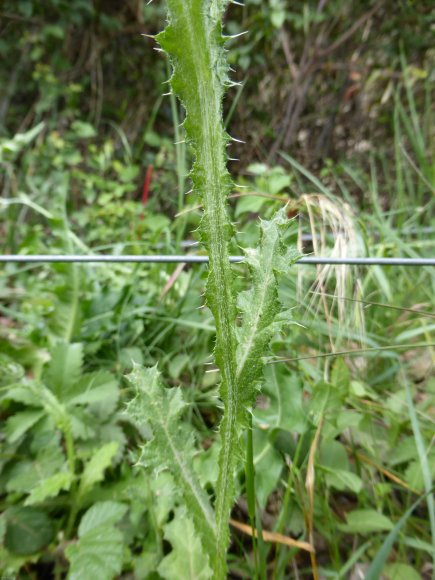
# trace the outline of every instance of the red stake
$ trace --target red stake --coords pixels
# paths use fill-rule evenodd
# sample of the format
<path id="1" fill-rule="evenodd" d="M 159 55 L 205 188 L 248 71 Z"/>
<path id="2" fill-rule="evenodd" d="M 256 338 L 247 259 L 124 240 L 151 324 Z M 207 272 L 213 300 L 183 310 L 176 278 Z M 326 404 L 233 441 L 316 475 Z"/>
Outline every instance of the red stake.
<path id="1" fill-rule="evenodd" d="M 153 172 L 153 165 L 149 165 L 147 168 L 145 179 L 144 183 L 142 196 L 141 200 L 143 205 L 146 205 L 149 198 L 149 192 L 151 180 Z"/>

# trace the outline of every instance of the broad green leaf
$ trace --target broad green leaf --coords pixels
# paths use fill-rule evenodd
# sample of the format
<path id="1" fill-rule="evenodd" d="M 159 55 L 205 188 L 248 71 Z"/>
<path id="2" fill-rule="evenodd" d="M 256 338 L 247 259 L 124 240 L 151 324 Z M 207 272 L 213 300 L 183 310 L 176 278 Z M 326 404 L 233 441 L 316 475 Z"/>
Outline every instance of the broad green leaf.
<path id="1" fill-rule="evenodd" d="M 156 474 L 155 478 L 152 478 L 149 484 L 153 495 L 154 500 L 153 510 L 157 525 L 161 528 L 166 523 L 171 512 L 175 509 L 176 505 L 183 501 L 178 487 L 175 483 L 174 479 L 168 471 L 165 471 L 160 473 Z"/>
<path id="2" fill-rule="evenodd" d="M 31 507 L 15 506 L 4 511 L 4 516 L 6 520 L 6 530 L 4 538 L 4 546 L 12 553 L 18 555 L 23 555 L 32 554 L 41 550 L 51 542 L 54 532 L 52 523 L 48 516 L 44 511 Z"/>
<path id="3" fill-rule="evenodd" d="M 414 489 L 422 491 L 425 489 L 425 475 L 423 471 L 420 459 L 416 459 L 415 461 L 412 461 L 406 470 L 405 475 L 405 481 Z M 429 476 L 430 477 L 426 479 L 430 482 L 434 480 L 435 476 L 435 453 L 432 452 L 426 460 Z"/>
<path id="4" fill-rule="evenodd" d="M 164 538 L 171 543 L 172 551 L 161 562 L 157 569 L 160 575 L 167 580 L 208 580 L 212 574 L 207 555 L 203 551 L 200 540 L 196 535 L 192 520 L 188 517 L 184 511 L 179 511 L 171 522 L 164 526 Z"/>
<path id="5" fill-rule="evenodd" d="M 80 138 L 91 138 L 96 136 L 96 132 L 93 126 L 88 123 L 79 120 L 75 120 L 71 125 L 71 127 L 75 134 Z M 61 34 L 64 34 L 64 31 L 59 26 Z"/>
<path id="6" fill-rule="evenodd" d="M 318 464 L 331 470 L 339 470 L 350 471 L 350 466 L 348 456 L 345 448 L 340 442 L 335 440 L 325 439 L 321 444 L 318 455 Z"/>
<path id="7" fill-rule="evenodd" d="M 69 490 L 72 482 L 72 477 L 70 472 L 61 472 L 41 481 L 31 492 L 25 502 L 25 505 L 30 505 L 41 502 L 50 497 L 55 497 L 63 490 Z"/>
<path id="8" fill-rule="evenodd" d="M 120 519 L 124 516 L 128 508 L 126 505 L 118 502 L 108 501 L 98 502 L 88 509 L 82 518 L 78 530 L 79 537 L 82 537 L 94 529 L 100 526 L 108 527 L 118 523 Z"/>
<path id="9" fill-rule="evenodd" d="M 94 484 L 104 479 L 104 473 L 107 468 L 111 466 L 112 461 L 118 450 L 119 443 L 115 442 L 111 442 L 106 444 L 95 452 L 93 456 L 86 465 L 82 474 L 80 484 L 80 493 L 83 494 L 90 490 Z"/>
<path id="10" fill-rule="evenodd" d="M 352 491 L 357 494 L 362 490 L 363 483 L 360 477 L 355 474 L 348 471 L 340 470 L 331 470 L 323 467 L 322 469 L 326 471 L 325 482 L 328 487 L 332 487 L 338 490 L 348 490 Z"/>
<path id="11" fill-rule="evenodd" d="M 43 448 L 38 452 L 35 458 L 20 461 L 13 465 L 8 480 L 6 487 L 7 491 L 15 491 L 25 493 L 29 493 L 43 481 L 58 472 L 64 465 L 65 459 L 64 455 L 60 447 L 55 444 Z"/>
<path id="12" fill-rule="evenodd" d="M 122 569 L 123 553 L 123 537 L 120 531 L 112 526 L 106 526 L 102 525 L 91 530 L 79 538 L 76 543 L 68 546 L 65 551 L 66 556 L 70 562 L 70 567 L 68 577 L 69 580 L 112 580 L 120 574 Z"/>
<path id="13" fill-rule="evenodd" d="M 393 563 L 386 566 L 383 570 L 383 577 L 387 580 L 421 580 L 421 575 L 412 567 L 406 564 L 402 563 Z"/>
<path id="14" fill-rule="evenodd" d="M 151 426 L 153 437 L 143 448 L 139 464 L 157 473 L 163 470 L 169 470 L 180 487 L 187 507 L 200 537 L 209 550 L 213 550 L 215 530 L 213 512 L 206 493 L 202 488 L 192 465 L 194 456 L 196 452 L 191 429 L 181 421 L 181 415 L 186 407 L 179 388 L 167 389 L 161 384 L 157 368 L 141 369 L 137 365 L 128 377 L 136 392 L 136 397 L 127 405 L 127 414 L 138 423 L 147 423 Z"/>
<path id="15" fill-rule="evenodd" d="M 155 575 L 158 565 L 161 560 L 160 547 L 155 544 L 148 545 L 150 546 L 145 546 L 142 552 L 138 557 L 134 557 L 134 578 L 153 578 L 153 574 Z"/>
<path id="16" fill-rule="evenodd" d="M 5 429 L 7 439 L 9 443 L 13 443 L 18 440 L 42 418 L 45 414 L 45 412 L 40 410 L 28 410 L 16 413 L 7 419 Z"/>
<path id="17" fill-rule="evenodd" d="M 274 448 L 269 439 L 268 434 L 260 429 L 255 429 L 253 436 L 254 449 L 255 453 L 254 457 L 255 475 L 255 498 L 261 508 L 265 507 L 268 498 L 270 494 L 275 488 L 279 480 L 283 467 L 284 463 L 282 455 Z"/>
<path id="18" fill-rule="evenodd" d="M 320 419 L 328 412 L 335 412 L 336 410 L 341 408 L 344 398 L 343 394 L 340 389 L 330 384 L 320 380 L 314 387 L 312 397 L 309 406 L 309 411 L 311 415 L 313 423 L 317 425 Z"/>
<path id="19" fill-rule="evenodd" d="M 236 218 L 244 213 L 256 213 L 260 211 L 263 205 L 271 201 L 271 200 L 261 196 L 250 195 L 240 198 L 237 204 L 235 212 L 235 216 Z"/>
<path id="20" fill-rule="evenodd" d="M 256 495 L 260 506 L 265 506 L 268 497 L 275 487 L 279 479 L 283 465 L 283 457 L 277 450 L 274 443 L 277 430 L 281 430 L 281 436 L 291 439 L 294 433 L 303 433 L 306 427 L 306 420 L 302 405 L 302 385 L 297 376 L 289 374 L 285 369 L 281 369 L 275 365 L 271 365 L 265 369 L 265 382 L 262 393 L 266 396 L 260 408 L 254 409 L 254 425 L 258 428 L 254 429 L 254 456 Z"/>
<path id="21" fill-rule="evenodd" d="M 79 405 L 87 406 L 102 420 L 111 415 L 115 410 L 119 396 L 119 391 L 116 379 L 108 372 L 99 372 L 97 373 L 91 373 L 82 375 L 79 379 L 69 390 L 64 398 L 65 403 L 69 407 Z"/>
<path id="22" fill-rule="evenodd" d="M 389 454 L 387 459 L 389 464 L 393 467 L 402 463 L 409 462 L 410 460 L 414 460 L 417 456 L 417 448 L 416 443 L 414 437 L 407 437 L 400 440 L 397 445 L 392 448 Z"/>
<path id="23" fill-rule="evenodd" d="M 28 380 L 27 378 L 23 378 L 18 384 L 9 385 L 7 390 L 4 394 L 0 399 L 22 403 L 30 407 L 39 407 L 41 403 L 39 399 L 35 393 L 35 386 L 33 382 Z"/>
<path id="24" fill-rule="evenodd" d="M 382 514 L 374 510 L 368 509 L 364 509 L 360 510 L 354 510 L 346 515 L 347 523 L 345 524 L 339 524 L 339 529 L 345 532 L 359 534 L 367 534 L 392 530 L 393 524 L 389 518 Z"/>
<path id="25" fill-rule="evenodd" d="M 48 368 L 47 375 L 50 388 L 60 401 L 64 401 L 73 384 L 77 382 L 80 377 L 82 371 L 83 357 L 83 345 L 80 343 L 71 343 L 58 343 L 51 351 L 51 360 Z"/>
<path id="26" fill-rule="evenodd" d="M 266 401 L 258 408 L 254 408 L 254 424 L 259 424 L 261 428 L 269 431 L 276 428 L 286 430 L 292 433 L 303 433 L 307 427 L 307 419 L 303 408 L 302 399 L 302 383 L 300 379 L 297 375 L 275 365 L 269 365 L 264 372 L 264 385 L 262 389 L 262 393 L 265 397 Z"/>
<path id="27" fill-rule="evenodd" d="M 31 385 L 32 390 L 36 396 L 38 396 L 41 404 L 45 410 L 52 418 L 56 425 L 64 434 L 71 431 L 71 424 L 70 417 L 65 406 L 61 403 L 55 394 L 43 384 Z"/>

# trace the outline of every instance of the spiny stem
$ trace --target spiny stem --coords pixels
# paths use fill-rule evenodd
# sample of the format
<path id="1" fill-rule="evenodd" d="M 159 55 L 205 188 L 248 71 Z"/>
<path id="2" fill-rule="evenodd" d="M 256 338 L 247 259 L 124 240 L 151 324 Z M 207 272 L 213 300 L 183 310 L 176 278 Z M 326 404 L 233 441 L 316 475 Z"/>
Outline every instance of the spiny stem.
<path id="1" fill-rule="evenodd" d="M 234 494 L 234 467 L 236 451 L 238 444 L 238 425 L 242 411 L 236 376 L 236 307 L 229 261 L 228 243 L 232 235 L 232 228 L 226 211 L 226 200 L 231 190 L 232 183 L 228 173 L 226 148 L 229 138 L 224 129 L 222 103 L 227 77 L 227 67 L 223 46 L 224 42 L 221 32 L 221 19 L 228 0 L 167 0 L 170 21 L 168 27 L 157 38 L 162 47 L 169 55 L 173 66 L 172 87 L 186 108 L 186 137 L 192 146 L 196 160 L 191 175 L 194 190 L 203 202 L 204 212 L 201 224 L 201 238 L 209 253 L 209 272 L 206 295 L 207 301 L 216 321 L 216 343 L 215 356 L 222 378 L 220 393 L 224 404 L 224 414 L 220 429 L 221 445 L 215 511 L 217 537 L 216 542 L 216 555 L 212 566 L 215 579 L 226 578 L 226 555 L 229 539 L 228 521 Z"/>

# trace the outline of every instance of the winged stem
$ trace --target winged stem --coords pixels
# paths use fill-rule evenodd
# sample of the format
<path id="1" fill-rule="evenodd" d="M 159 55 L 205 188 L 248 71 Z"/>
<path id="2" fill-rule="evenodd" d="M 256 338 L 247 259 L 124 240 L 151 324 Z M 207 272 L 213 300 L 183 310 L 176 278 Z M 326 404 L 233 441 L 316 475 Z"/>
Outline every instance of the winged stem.
<path id="1" fill-rule="evenodd" d="M 234 448 L 237 443 L 237 425 L 240 408 L 236 376 L 236 306 L 229 260 L 228 244 L 232 231 L 226 208 L 226 199 L 231 189 L 232 183 L 226 166 L 227 160 L 226 148 L 229 138 L 223 127 L 222 99 L 227 78 L 227 68 L 221 31 L 221 19 L 227 0 L 168 0 L 169 26 L 156 38 L 162 47 L 169 55 L 173 66 L 172 87 L 181 100 L 186 110 L 185 131 L 195 155 L 195 161 L 191 176 L 194 190 L 201 198 L 204 210 L 201 226 L 201 238 L 209 253 L 209 271 L 206 295 L 207 301 L 216 321 L 216 339 L 215 360 L 221 372 L 220 394 L 224 404 L 224 416 L 221 426 L 221 445 L 219 477 L 216 490 L 215 516 L 216 522 L 216 560 L 213 566 L 215 578 L 225 578 L 226 552 L 229 537 L 228 520 L 233 498 L 233 481 L 235 454 Z"/>

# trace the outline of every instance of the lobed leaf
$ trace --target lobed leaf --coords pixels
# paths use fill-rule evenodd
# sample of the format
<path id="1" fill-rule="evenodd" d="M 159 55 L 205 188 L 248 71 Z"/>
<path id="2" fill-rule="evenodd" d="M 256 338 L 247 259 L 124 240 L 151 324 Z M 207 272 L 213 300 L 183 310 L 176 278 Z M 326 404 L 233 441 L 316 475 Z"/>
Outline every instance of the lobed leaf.
<path id="1" fill-rule="evenodd" d="M 70 472 L 65 471 L 54 474 L 50 477 L 43 480 L 35 487 L 32 490 L 25 502 L 25 505 L 31 505 L 43 502 L 46 498 L 55 497 L 63 490 L 69 490 L 73 480 L 72 476 Z"/>
<path id="2" fill-rule="evenodd" d="M 113 527 L 99 526 L 85 534 L 79 539 L 77 543 L 71 545 L 64 551 L 71 565 L 68 576 L 68 580 L 94 580 L 97 578 L 100 580 L 111 580 L 115 577 L 120 574 L 122 568 L 123 548 L 123 538 L 121 532 L 117 529 Z"/>
<path id="3" fill-rule="evenodd" d="M 269 221 L 260 220 L 261 234 L 259 248 L 245 250 L 246 262 L 250 270 L 252 281 L 252 288 L 238 295 L 238 306 L 243 315 L 242 325 L 238 330 L 237 365 L 237 378 L 242 399 L 244 405 L 252 405 L 255 397 L 255 385 L 261 380 L 264 363 L 263 358 L 266 354 L 272 335 L 293 321 L 290 312 L 283 312 L 278 296 L 277 274 L 288 275 L 291 267 L 301 255 L 292 247 L 288 247 L 285 242 L 285 236 L 291 223 L 287 217 L 284 207 Z"/>
<path id="4" fill-rule="evenodd" d="M 107 468 L 111 466 L 112 461 L 118 450 L 119 444 L 115 440 L 102 446 L 87 463 L 82 474 L 80 484 L 80 495 L 84 494 L 92 488 L 94 484 L 100 481 L 104 478 L 104 473 Z"/>
<path id="5" fill-rule="evenodd" d="M 212 576 L 212 571 L 209 565 L 208 558 L 202 549 L 201 543 L 195 532 L 194 526 L 192 521 L 183 510 L 178 512 L 173 520 L 164 526 L 164 537 L 172 546 L 172 550 L 161 562 L 157 570 L 162 577 L 168 580 L 207 580 Z"/>
<path id="6" fill-rule="evenodd" d="M 181 415 L 186 407 L 179 388 L 167 389 L 161 384 L 158 371 L 156 367 L 145 369 L 136 366 L 128 378 L 136 392 L 136 396 L 127 406 L 127 414 L 138 423 L 147 423 L 151 427 L 153 438 L 143 446 L 141 455 L 138 464 L 150 469 L 155 473 L 165 470 L 169 470 L 180 487 L 186 504 L 192 517 L 196 530 L 208 552 L 212 553 L 215 548 L 215 529 L 213 512 L 207 494 L 202 488 L 193 467 L 193 459 L 196 452 L 192 431 L 181 420 Z"/>

